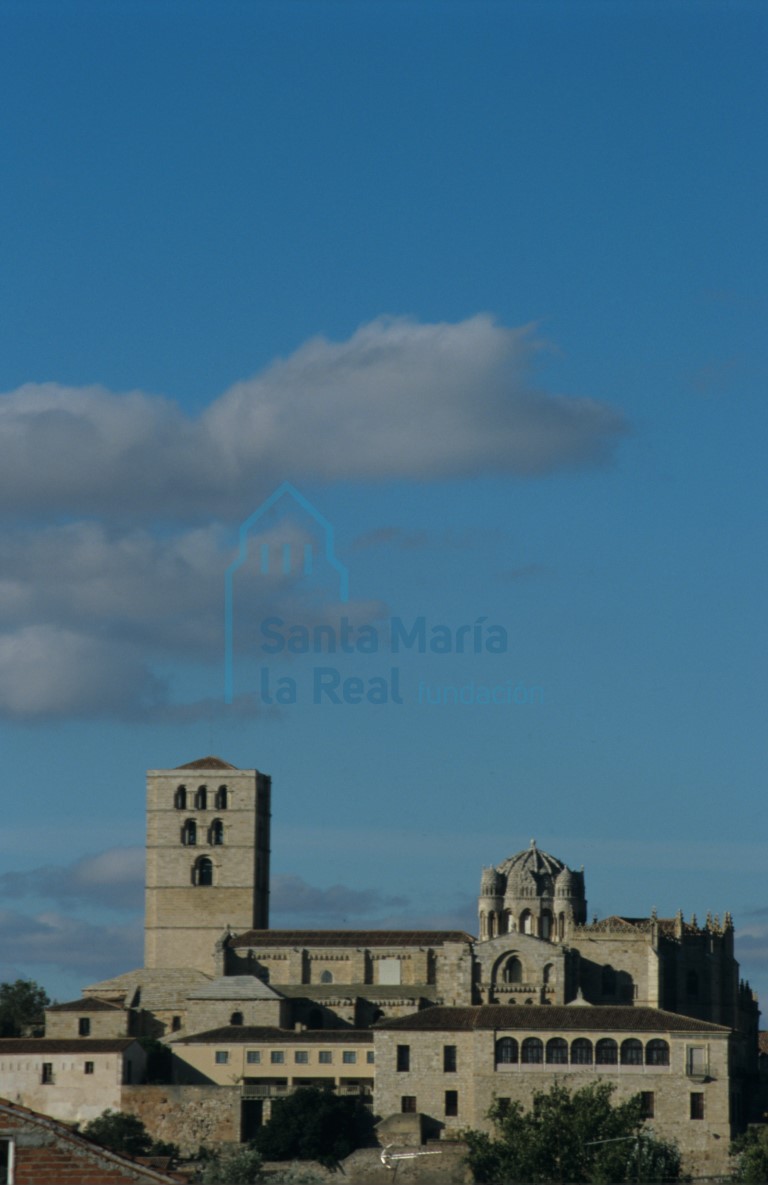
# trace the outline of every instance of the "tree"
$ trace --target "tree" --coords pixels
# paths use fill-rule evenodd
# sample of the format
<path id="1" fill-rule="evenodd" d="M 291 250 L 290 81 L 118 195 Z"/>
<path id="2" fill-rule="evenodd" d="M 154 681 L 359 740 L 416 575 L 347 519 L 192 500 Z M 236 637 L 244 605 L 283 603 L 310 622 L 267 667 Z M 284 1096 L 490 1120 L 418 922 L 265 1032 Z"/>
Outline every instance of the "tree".
<path id="1" fill-rule="evenodd" d="M 250 1145 L 246 1147 L 234 1149 L 210 1156 L 207 1160 L 197 1180 L 203 1185 L 254 1185 L 263 1179 L 262 1168 L 262 1155 Z"/>
<path id="2" fill-rule="evenodd" d="M 476 1182 L 546 1182 L 603 1183 L 611 1182 L 677 1180 L 680 1172 L 680 1158 L 675 1146 L 656 1139 L 644 1129 L 640 1095 L 614 1106 L 611 1100 L 613 1084 L 596 1082 L 573 1093 L 558 1084 L 546 1092 L 534 1092 L 531 1111 L 525 1112 L 521 1104 L 496 1101 L 489 1115 L 495 1126 L 495 1136 L 477 1132 L 468 1132 L 469 1160 Z"/>
<path id="3" fill-rule="evenodd" d="M 152 1149 L 152 1140 L 143 1123 L 138 1117 L 132 1114 L 107 1109 L 99 1116 L 89 1122 L 83 1129 L 83 1134 L 111 1151 L 132 1157 L 149 1155 Z"/>
<path id="4" fill-rule="evenodd" d="M 768 1126 L 752 1126 L 746 1132 L 735 1139 L 731 1147 L 731 1153 L 735 1158 L 733 1174 L 735 1180 L 755 1185 L 768 1181 Z"/>
<path id="5" fill-rule="evenodd" d="M 0 985 L 0 1037 L 17 1037 L 23 1035 L 27 1029 L 42 1028 L 44 1024 L 44 1009 L 51 1002 L 43 987 L 32 980 L 18 979 L 14 982 L 5 982 Z"/>
<path id="6" fill-rule="evenodd" d="M 289 1159 L 316 1160 L 331 1167 L 369 1140 L 373 1127 L 373 1117 L 358 1098 L 339 1097 L 328 1091 L 313 1087 L 304 1087 L 287 1097 L 273 1101 L 271 1120 L 254 1136 L 253 1144 L 267 1160 L 284 1160 Z"/>

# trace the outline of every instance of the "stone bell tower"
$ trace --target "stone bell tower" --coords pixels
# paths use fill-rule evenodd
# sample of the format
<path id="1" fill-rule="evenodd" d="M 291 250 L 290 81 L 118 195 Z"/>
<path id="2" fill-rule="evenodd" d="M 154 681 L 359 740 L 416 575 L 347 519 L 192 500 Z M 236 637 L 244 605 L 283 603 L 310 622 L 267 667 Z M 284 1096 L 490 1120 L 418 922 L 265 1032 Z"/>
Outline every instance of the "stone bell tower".
<path id="1" fill-rule="evenodd" d="M 269 928 L 269 883 L 271 778 L 255 769 L 241 770 L 217 757 L 206 757 L 171 770 L 149 770 L 147 776 L 147 816 L 145 962 L 146 968 L 195 968 L 214 975 L 216 942 L 228 926 L 235 932 Z"/>

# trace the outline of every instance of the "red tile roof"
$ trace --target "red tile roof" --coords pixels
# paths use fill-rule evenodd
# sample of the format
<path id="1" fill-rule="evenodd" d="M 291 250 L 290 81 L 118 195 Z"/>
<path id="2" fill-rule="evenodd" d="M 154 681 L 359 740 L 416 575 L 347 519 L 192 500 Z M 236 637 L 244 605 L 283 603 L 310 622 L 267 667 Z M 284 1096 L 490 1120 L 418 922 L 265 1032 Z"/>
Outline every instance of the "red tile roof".
<path id="1" fill-rule="evenodd" d="M 473 941 L 470 935 L 462 931 L 327 930 L 251 930 L 233 937 L 230 942 L 231 948 L 252 947 L 266 948 L 288 946 L 320 947 L 349 946 L 357 947 L 388 946 L 396 947 L 409 946 L 435 946 L 450 942 L 469 943 Z"/>
<path id="2" fill-rule="evenodd" d="M 210 769 L 223 770 L 235 770 L 239 768 L 231 764 L 216 756 L 208 756 L 179 766 L 174 768 L 181 770 L 185 769 L 194 770 Z"/>
<path id="3" fill-rule="evenodd" d="M 95 997 L 88 997 L 77 1000 L 58 1004 L 49 1005 L 45 1012 L 60 1012 L 64 1011 L 81 1012 L 116 1011 L 124 1011 L 122 1005 Z"/>
<path id="4" fill-rule="evenodd" d="M 628 1006 L 548 1006 L 526 1005 L 481 1005 L 464 1007 L 442 1006 L 430 1007 L 409 1016 L 379 1021 L 374 1028 L 385 1029 L 427 1031 L 490 1029 L 516 1029 L 528 1032 L 560 1030 L 606 1030 L 634 1032 L 689 1032 L 730 1033 L 730 1028 L 656 1009 Z"/>

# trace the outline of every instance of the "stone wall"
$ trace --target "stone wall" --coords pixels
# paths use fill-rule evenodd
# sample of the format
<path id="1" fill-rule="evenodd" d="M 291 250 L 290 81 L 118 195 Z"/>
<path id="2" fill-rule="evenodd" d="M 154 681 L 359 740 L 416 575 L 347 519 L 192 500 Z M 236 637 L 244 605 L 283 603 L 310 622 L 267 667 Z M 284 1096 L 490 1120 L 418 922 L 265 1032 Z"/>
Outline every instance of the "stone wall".
<path id="1" fill-rule="evenodd" d="M 241 1090 L 238 1086 L 198 1085 L 144 1085 L 123 1087 L 120 1109 L 138 1116 L 154 1139 L 171 1142 L 179 1145 L 182 1155 L 193 1156 L 200 1146 L 213 1147 L 224 1144 L 239 1143 L 241 1131 Z"/>

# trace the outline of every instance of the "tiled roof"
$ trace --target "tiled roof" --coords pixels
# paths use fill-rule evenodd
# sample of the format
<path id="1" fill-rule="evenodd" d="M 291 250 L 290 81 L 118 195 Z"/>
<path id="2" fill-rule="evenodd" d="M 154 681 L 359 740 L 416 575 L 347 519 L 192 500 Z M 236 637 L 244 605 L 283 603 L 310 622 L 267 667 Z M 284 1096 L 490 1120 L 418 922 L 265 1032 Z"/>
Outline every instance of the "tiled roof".
<path id="1" fill-rule="evenodd" d="M 390 1001 L 417 1000 L 434 1001 L 437 994 L 437 987 L 422 984 L 408 985 L 382 985 L 351 983 L 333 983 L 329 984 L 311 984 L 279 985 L 280 994 L 289 999 L 299 999 L 306 998 L 316 1001 L 332 999 L 343 999 L 352 1001 L 358 998 L 374 1001 Z"/>
<path id="2" fill-rule="evenodd" d="M 223 770 L 235 770 L 239 768 L 231 764 L 216 756 L 208 756 L 179 766 L 174 768 L 181 770 L 185 769 L 192 770 L 204 770 L 208 769 Z"/>
<path id="3" fill-rule="evenodd" d="M 50 1005 L 46 1008 L 46 1012 L 87 1012 L 110 1011 L 124 1011 L 121 1005 L 95 997 L 86 997 L 81 999 L 63 1003 Z"/>
<path id="4" fill-rule="evenodd" d="M 137 1006 L 150 1011 L 177 1010 L 183 1009 L 189 990 L 211 981 L 212 977 L 196 969 L 154 968 L 133 970 L 89 986 L 83 989 L 88 995 L 112 994 L 118 992 L 124 993 L 130 1006 L 134 1004 L 137 990 L 141 992 Z"/>
<path id="5" fill-rule="evenodd" d="M 272 1000 L 280 998 L 280 993 L 255 976 L 242 975 L 242 976 L 219 977 L 210 982 L 194 988 L 188 992 L 187 999 L 242 1000 Z"/>
<path id="6" fill-rule="evenodd" d="M 280 1043 L 311 1043 L 356 1044 L 373 1042 L 373 1031 L 369 1029 L 359 1030 L 295 1030 L 264 1026 L 224 1026 L 219 1028 L 174 1039 L 168 1043 L 174 1045 L 227 1043 L 250 1044 L 261 1042 Z"/>
<path id="7" fill-rule="evenodd" d="M 1 1038 L 0 1043 L 0 1055 L 10 1055 L 20 1053 L 37 1053 L 41 1055 L 61 1053 L 77 1053 L 85 1055 L 92 1054 L 122 1052 L 135 1043 L 135 1038 L 116 1038 L 110 1039 L 86 1038 L 59 1039 L 55 1038 Z"/>
<path id="8" fill-rule="evenodd" d="M 233 937 L 230 943 L 231 948 L 252 947 L 269 948 L 287 946 L 318 947 L 388 947 L 435 946 L 450 942 L 469 943 L 473 941 L 470 935 L 462 931 L 370 930 L 252 930 Z"/>
<path id="9" fill-rule="evenodd" d="M 379 1029 L 434 1031 L 486 1029 L 523 1030 L 527 1032 L 563 1030 L 594 1030 L 640 1032 L 689 1032 L 730 1033 L 729 1028 L 657 1009 L 627 1006 L 592 1006 L 577 1008 L 569 1006 L 503 1005 L 482 1005 L 461 1007 L 443 1006 L 432 1007 L 406 1017 L 379 1021 L 375 1027 Z"/>

